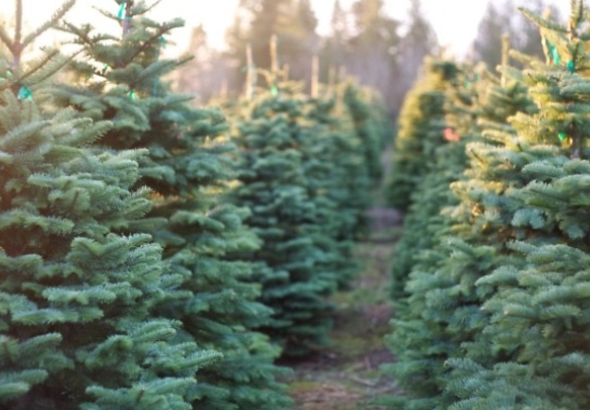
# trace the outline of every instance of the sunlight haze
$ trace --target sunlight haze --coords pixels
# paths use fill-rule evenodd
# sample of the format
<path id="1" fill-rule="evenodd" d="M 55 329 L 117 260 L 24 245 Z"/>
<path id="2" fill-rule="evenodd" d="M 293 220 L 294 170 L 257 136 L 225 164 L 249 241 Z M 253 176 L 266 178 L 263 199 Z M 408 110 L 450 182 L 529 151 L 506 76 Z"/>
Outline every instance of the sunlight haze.
<path id="1" fill-rule="evenodd" d="M 164 20 L 180 17 L 187 23 L 184 28 L 176 30 L 173 41 L 177 45 L 171 49 L 176 53 L 187 49 L 191 28 L 199 24 L 203 25 L 208 34 L 209 45 L 219 49 L 224 47 L 226 29 L 232 22 L 239 0 L 219 0 L 215 1 L 195 0 L 165 0 L 154 9 L 154 18 Z M 488 1 L 458 0 L 423 0 L 422 5 L 424 13 L 434 27 L 441 45 L 447 47 L 453 52 L 459 55 L 466 54 L 477 33 L 477 28 L 487 6 Z M 81 23 L 91 22 L 105 29 L 110 26 L 92 11 L 92 6 L 100 6 L 110 5 L 114 14 L 118 11 L 115 2 L 100 0 L 84 0 L 77 3 L 73 11 L 68 15 L 67 19 Z M 49 13 L 54 11 L 64 1 L 60 0 L 44 0 L 41 9 L 38 1 L 23 0 L 25 19 L 32 27 L 42 23 Z M 325 35 L 328 31 L 334 0 L 311 0 L 318 20 L 318 32 Z M 399 20 L 404 20 L 410 0 L 385 0 L 385 6 L 389 15 Z M 12 1 L 4 1 L 0 6 L 0 15 L 4 16 L 13 14 Z M 554 1 L 564 16 L 569 11 L 569 2 Z M 340 0 L 343 7 L 349 7 L 355 0 Z M 516 6 L 525 5 L 531 1 L 515 1 Z"/>

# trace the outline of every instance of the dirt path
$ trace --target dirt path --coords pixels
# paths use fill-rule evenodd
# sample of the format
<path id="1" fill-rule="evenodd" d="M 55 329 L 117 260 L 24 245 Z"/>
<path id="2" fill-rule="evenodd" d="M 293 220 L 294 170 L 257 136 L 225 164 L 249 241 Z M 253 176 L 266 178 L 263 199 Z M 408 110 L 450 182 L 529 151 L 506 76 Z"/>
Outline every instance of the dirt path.
<path id="1" fill-rule="evenodd" d="M 332 334 L 332 345 L 306 361 L 295 364 L 295 375 L 289 380 L 290 392 L 296 403 L 293 409 L 300 410 L 356 410 L 367 409 L 380 410 L 384 408 L 376 406 L 370 407 L 370 403 L 382 395 L 395 393 L 397 388 L 394 380 L 380 372 L 379 367 L 394 360 L 390 352 L 384 345 L 383 336 L 390 332 L 389 322 L 392 314 L 388 301 L 390 256 L 396 239 L 399 235 L 399 218 L 389 211 L 382 209 L 374 209 L 371 213 L 373 231 L 369 241 L 357 245 L 356 256 L 364 265 L 363 271 L 353 285 L 351 291 L 339 293 L 332 300 L 338 307 Z"/>

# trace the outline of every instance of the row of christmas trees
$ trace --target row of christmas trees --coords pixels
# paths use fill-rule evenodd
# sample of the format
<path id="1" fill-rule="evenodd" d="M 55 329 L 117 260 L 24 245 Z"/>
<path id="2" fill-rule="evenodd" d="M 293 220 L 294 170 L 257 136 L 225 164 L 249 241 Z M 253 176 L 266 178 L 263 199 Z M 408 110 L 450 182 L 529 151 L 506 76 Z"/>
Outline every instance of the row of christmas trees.
<path id="1" fill-rule="evenodd" d="M 278 378 L 289 371 L 274 364 L 279 355 L 303 355 L 325 341 L 330 327 L 328 295 L 346 284 L 355 271 L 350 244 L 364 231 L 364 213 L 370 202 L 370 190 L 379 175 L 379 155 L 387 133 L 386 117 L 371 93 L 350 83 L 325 87 L 320 97 L 308 97 L 276 70 L 267 74 L 267 83 L 247 99 L 225 104 L 226 111 L 192 107 L 190 96 L 174 93 L 163 78 L 186 60 L 161 59 L 167 33 L 183 24 L 178 20 L 162 23 L 149 18 L 151 6 L 140 1 L 118 0 L 100 13 L 121 25 L 120 33 L 99 33 L 89 25 L 59 24 L 80 50 L 74 58 L 66 58 L 54 50 L 44 50 L 30 62 L 22 52 L 47 30 L 61 21 L 75 1 L 69 0 L 44 25 L 29 34 L 22 33 L 22 2 L 17 0 L 14 34 L 0 25 L 0 38 L 4 48 L 0 67 L 0 408 L 107 409 L 274 409 L 286 407 L 291 402 Z M 46 81 L 57 72 L 64 81 Z"/>
<path id="2" fill-rule="evenodd" d="M 393 296 L 398 309 L 388 341 L 399 360 L 388 368 L 405 388 L 405 396 L 388 399 L 392 409 L 590 409 L 590 221 L 590 149 L 587 139 L 590 134 L 590 56 L 588 52 L 590 12 L 582 0 L 573 0 L 567 25 L 523 11 L 541 30 L 547 61 L 540 61 L 513 52 L 509 54 L 523 69 L 509 66 L 507 52 L 498 77 L 479 67 L 432 60 L 426 64 L 424 76 L 405 102 L 389 188 L 390 203 L 408 211 L 404 235 L 398 247 L 392 271 L 394 282 Z"/>

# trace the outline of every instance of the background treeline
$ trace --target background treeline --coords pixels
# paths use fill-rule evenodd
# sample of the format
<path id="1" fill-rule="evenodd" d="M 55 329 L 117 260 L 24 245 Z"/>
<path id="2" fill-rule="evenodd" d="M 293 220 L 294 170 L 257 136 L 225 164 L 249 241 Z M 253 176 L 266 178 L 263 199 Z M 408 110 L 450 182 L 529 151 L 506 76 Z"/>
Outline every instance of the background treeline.
<path id="1" fill-rule="evenodd" d="M 442 52 L 435 33 L 424 12 L 420 0 L 412 0 L 407 14 L 404 18 L 394 18 L 386 13 L 384 0 L 355 0 L 350 7 L 344 7 L 340 0 L 336 0 L 332 14 L 329 33 L 321 37 L 317 32 L 317 21 L 309 0 L 241 0 L 232 25 L 227 33 L 228 49 L 221 51 L 208 48 L 205 30 L 199 27 L 193 30 L 189 51 L 198 57 L 179 71 L 176 79 L 179 89 L 198 93 L 203 100 L 222 94 L 236 95 L 244 88 L 246 57 L 244 51 L 247 43 L 252 45 L 255 64 L 261 68 L 270 68 L 270 57 L 267 45 L 272 35 L 277 34 L 281 65 L 288 65 L 291 78 L 305 81 L 308 90 L 311 86 L 312 57 L 316 55 L 320 57 L 320 78 L 325 84 L 349 74 L 362 83 L 382 91 L 391 119 L 396 117 L 404 97 L 416 78 L 424 57 Z M 480 24 L 477 37 L 467 58 L 486 62 L 491 69 L 500 63 L 499 47 L 502 34 L 513 35 L 515 48 L 528 54 L 542 55 L 538 31 L 530 22 L 514 12 L 514 1 L 491 2 Z M 546 7 L 544 0 L 534 0 L 528 3 L 531 10 L 540 11 Z"/>

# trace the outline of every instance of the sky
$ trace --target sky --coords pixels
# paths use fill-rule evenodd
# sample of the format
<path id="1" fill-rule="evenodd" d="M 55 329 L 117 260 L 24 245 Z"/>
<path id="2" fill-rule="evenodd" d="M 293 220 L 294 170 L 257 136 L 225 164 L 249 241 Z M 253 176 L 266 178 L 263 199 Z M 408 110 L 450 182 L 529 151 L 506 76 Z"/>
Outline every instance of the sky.
<path id="1" fill-rule="evenodd" d="M 231 22 L 239 0 L 163 0 L 153 11 L 155 20 L 166 20 L 181 16 L 186 22 L 186 28 L 177 30 L 172 42 L 176 43 L 176 47 L 172 46 L 174 51 L 186 50 L 192 26 L 202 24 L 207 32 L 210 45 L 217 48 L 223 48 L 225 30 Z M 422 0 L 423 11 L 436 31 L 440 44 L 459 56 L 466 54 L 477 33 L 477 28 L 487 6 L 488 0 Z M 74 9 L 68 16 L 68 20 L 74 22 L 100 24 L 105 29 L 117 31 L 117 27 L 108 27 L 107 23 L 101 23 L 92 6 L 108 7 L 115 14 L 119 8 L 112 0 L 78 0 Z M 64 0 L 23 0 L 25 19 L 31 27 L 42 23 Z M 328 32 L 334 0 L 312 0 L 312 5 L 319 21 L 318 30 L 321 35 Z M 384 0 L 387 13 L 395 19 L 403 19 L 407 12 L 409 0 Z M 0 16 L 10 15 L 13 11 L 13 1 L 5 0 L 0 2 Z M 552 0 L 561 10 L 564 16 L 569 12 L 569 1 L 561 0 Z M 346 8 L 355 0 L 341 0 L 341 4 Z M 516 5 L 525 5 L 531 0 L 515 0 Z"/>

